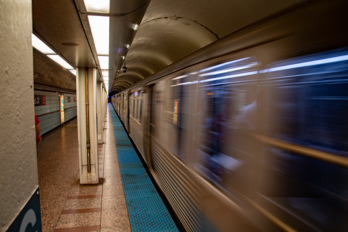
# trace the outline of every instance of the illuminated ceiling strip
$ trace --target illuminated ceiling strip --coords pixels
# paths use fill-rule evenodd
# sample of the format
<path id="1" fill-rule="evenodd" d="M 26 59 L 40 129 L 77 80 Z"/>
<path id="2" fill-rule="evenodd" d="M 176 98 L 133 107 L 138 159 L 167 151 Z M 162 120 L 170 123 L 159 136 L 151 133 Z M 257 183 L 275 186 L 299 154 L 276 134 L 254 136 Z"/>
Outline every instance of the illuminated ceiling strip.
<path id="1" fill-rule="evenodd" d="M 69 69 L 70 72 L 76 76 L 76 69 Z"/>
<path id="2" fill-rule="evenodd" d="M 311 61 L 300 63 L 289 65 L 282 66 L 268 69 L 260 71 L 262 72 L 260 73 L 272 72 L 285 70 L 299 68 L 317 65 L 319 65 L 331 63 L 344 61 L 348 61 L 348 55 L 345 55 L 341 56 L 323 59 Z"/>
<path id="3" fill-rule="evenodd" d="M 101 13 L 110 13 L 110 0 L 84 0 L 84 3 L 88 12 Z"/>
<path id="4" fill-rule="evenodd" d="M 33 34 L 32 35 L 32 46 L 34 47 L 41 52 L 45 54 L 57 54 L 43 42 L 37 37 Z"/>
<path id="5" fill-rule="evenodd" d="M 101 69 L 108 69 L 109 67 L 109 56 L 98 56 L 99 62 Z"/>
<path id="6" fill-rule="evenodd" d="M 91 28 L 93 38 L 96 48 L 98 56 L 99 55 L 109 55 L 109 38 L 110 22 L 110 18 L 106 16 L 95 16 L 89 15 L 88 17 L 90 26 Z"/>
<path id="7" fill-rule="evenodd" d="M 75 69 L 69 64 L 62 58 L 58 55 L 46 55 L 50 58 L 62 66 L 67 69 Z"/>
<path id="8" fill-rule="evenodd" d="M 58 55 L 42 41 L 36 36 L 33 33 L 32 36 L 32 46 L 44 54 L 45 54 L 50 58 L 63 67 L 67 69 L 73 74 L 76 76 L 76 70 L 61 57 Z"/>

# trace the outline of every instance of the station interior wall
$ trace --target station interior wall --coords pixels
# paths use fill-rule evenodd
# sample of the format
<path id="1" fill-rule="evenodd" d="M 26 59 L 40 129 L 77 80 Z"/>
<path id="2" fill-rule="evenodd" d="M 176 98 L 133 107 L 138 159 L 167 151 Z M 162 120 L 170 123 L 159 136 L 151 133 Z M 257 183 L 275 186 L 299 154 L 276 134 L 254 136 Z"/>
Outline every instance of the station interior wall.
<path id="1" fill-rule="evenodd" d="M 44 102 L 41 102 L 35 106 L 35 112 L 38 117 L 40 121 L 40 125 L 41 135 L 43 135 L 64 123 L 72 119 L 77 116 L 77 112 L 76 95 L 72 94 L 63 94 L 64 98 L 64 122 L 61 121 L 60 102 L 60 97 L 61 93 L 44 91 L 35 91 L 35 100 L 38 95 L 40 99 L 44 99 Z"/>

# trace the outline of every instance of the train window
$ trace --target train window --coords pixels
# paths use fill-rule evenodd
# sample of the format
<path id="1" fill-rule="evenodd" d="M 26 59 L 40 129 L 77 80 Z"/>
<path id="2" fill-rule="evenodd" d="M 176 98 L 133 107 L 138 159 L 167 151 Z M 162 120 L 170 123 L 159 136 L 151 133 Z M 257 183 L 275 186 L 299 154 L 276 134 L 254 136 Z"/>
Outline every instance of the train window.
<path id="1" fill-rule="evenodd" d="M 256 57 L 248 57 L 230 61 L 203 69 L 199 73 L 199 106 L 200 104 L 198 115 L 200 115 L 199 124 L 199 144 L 197 156 L 193 163 L 197 171 L 217 186 L 233 194 L 244 191 L 245 183 L 248 179 L 252 168 L 249 162 L 256 148 L 250 144 L 250 137 L 249 133 L 257 130 L 257 90 L 259 63 L 260 63 Z"/>
<path id="2" fill-rule="evenodd" d="M 192 149 L 193 140 L 192 135 L 193 134 L 192 121 L 194 119 L 193 115 L 196 113 L 194 108 L 196 96 L 196 92 L 197 76 L 195 73 L 190 73 L 188 74 L 182 75 L 169 79 L 166 83 L 170 90 L 166 95 L 168 96 L 166 102 L 165 111 L 164 113 L 166 120 L 169 124 L 170 131 L 173 136 L 173 140 L 170 144 L 170 152 L 175 155 L 179 158 L 184 161 L 187 156 L 185 154 L 191 153 L 190 149 Z"/>
<path id="3" fill-rule="evenodd" d="M 135 98 L 135 110 L 134 119 L 138 121 L 140 124 L 142 121 L 142 97 L 143 95 L 141 91 L 136 91 Z"/>
<path id="4" fill-rule="evenodd" d="M 335 231 L 335 216 L 338 212 L 347 211 L 348 189 L 346 182 L 348 175 L 347 169 L 341 166 L 324 161 L 318 156 L 314 155 L 324 151 L 329 157 L 343 157 L 348 158 L 348 125 L 347 121 L 348 109 L 348 51 L 332 51 L 283 61 L 273 64 L 269 68 L 262 71 L 265 77 L 262 86 L 263 92 L 267 93 L 262 100 L 263 116 L 265 127 L 263 132 L 276 140 L 293 144 L 299 147 L 298 152 L 290 151 L 283 147 L 276 148 L 269 145 L 261 162 L 264 167 L 265 173 L 260 190 L 266 202 L 271 202 L 281 206 L 304 220 L 311 221 L 313 225 L 328 231 Z M 300 151 L 308 148 L 313 151 L 313 156 L 307 156 Z"/>
<path id="5" fill-rule="evenodd" d="M 134 117 L 135 111 L 135 100 L 133 97 L 132 102 L 132 107 L 131 116 Z"/>
<path id="6" fill-rule="evenodd" d="M 346 116 L 348 112 L 348 70 L 347 66 L 348 62 L 348 53 L 340 53 L 334 52 L 333 54 L 329 53 L 321 54 L 282 62 L 271 67 L 263 72 L 267 73 L 267 79 L 265 83 L 270 86 L 272 93 L 268 102 L 270 111 L 278 112 L 271 117 L 275 120 L 269 123 L 268 127 L 270 133 L 279 137 L 312 147 L 320 147 L 340 151 L 347 150 L 348 146 L 348 142 L 342 139 L 348 137 L 348 124 L 346 123 Z"/>
<path id="7" fill-rule="evenodd" d="M 134 117 L 137 121 L 138 119 L 138 113 L 139 109 L 138 108 L 139 104 L 137 103 L 139 103 L 139 99 L 137 97 L 135 100 L 135 112 Z"/>
<path id="8" fill-rule="evenodd" d="M 139 123 L 142 123 L 142 109 L 143 101 L 141 97 L 139 107 Z"/>

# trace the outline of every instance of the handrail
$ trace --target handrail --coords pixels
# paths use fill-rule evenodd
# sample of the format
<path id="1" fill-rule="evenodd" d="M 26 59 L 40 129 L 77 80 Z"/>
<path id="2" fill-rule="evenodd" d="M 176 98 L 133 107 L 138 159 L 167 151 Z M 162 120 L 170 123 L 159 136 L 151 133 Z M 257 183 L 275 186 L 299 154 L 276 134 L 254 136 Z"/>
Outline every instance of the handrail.
<path id="1" fill-rule="evenodd" d="M 284 231 L 289 232 L 296 232 L 296 230 L 291 227 L 284 222 L 282 221 L 274 215 L 266 210 L 256 203 L 250 199 L 248 198 L 246 198 L 249 203 L 265 216 L 274 223 L 280 228 Z"/>
<path id="2" fill-rule="evenodd" d="M 308 148 L 298 145 L 285 142 L 266 136 L 258 134 L 252 133 L 251 134 L 252 136 L 261 141 L 269 145 L 276 147 L 296 153 L 302 155 L 324 161 L 347 168 L 348 168 L 348 158 L 342 157 L 336 155 L 321 151 L 310 148 Z"/>

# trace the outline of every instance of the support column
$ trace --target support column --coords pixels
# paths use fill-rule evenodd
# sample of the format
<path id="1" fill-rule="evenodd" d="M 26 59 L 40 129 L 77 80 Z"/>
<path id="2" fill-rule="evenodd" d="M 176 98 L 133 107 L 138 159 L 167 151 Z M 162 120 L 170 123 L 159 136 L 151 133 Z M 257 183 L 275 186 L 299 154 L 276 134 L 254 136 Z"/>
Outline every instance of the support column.
<path id="1" fill-rule="evenodd" d="M 107 92 L 104 87 L 102 92 L 103 102 L 103 116 L 104 114 L 103 121 L 103 128 L 106 128 L 106 117 L 107 103 L 107 99 L 106 94 Z"/>
<path id="2" fill-rule="evenodd" d="M 80 184 L 97 184 L 99 181 L 98 154 L 98 143 L 97 120 L 97 73 L 95 68 L 78 68 L 76 81 L 78 101 L 77 104 L 78 132 L 79 151 L 80 175 Z"/>
<path id="3" fill-rule="evenodd" d="M 106 128 L 106 118 L 107 120 L 106 116 L 107 108 L 108 101 L 107 94 L 107 89 L 106 91 L 103 87 L 103 100 L 104 98 L 103 105 L 103 111 L 104 117 L 103 124 L 103 128 Z"/>
<path id="4" fill-rule="evenodd" d="M 0 109 L 0 162 L 1 166 L 0 187 L 0 231 L 14 232 L 25 231 L 27 227 L 32 231 L 42 231 L 41 222 L 38 172 L 36 142 L 35 123 L 33 61 L 33 50 L 31 41 L 32 25 L 32 1 L 0 1 L 1 12 L 0 17 L 0 93 L 1 104 Z"/>
<path id="5" fill-rule="evenodd" d="M 102 82 L 98 82 L 97 85 L 97 97 L 98 119 L 98 142 L 99 144 L 103 144 L 104 143 L 103 136 L 103 124 L 104 120 L 103 105 L 104 107 L 103 91 Z"/>

